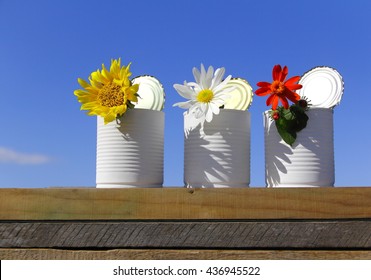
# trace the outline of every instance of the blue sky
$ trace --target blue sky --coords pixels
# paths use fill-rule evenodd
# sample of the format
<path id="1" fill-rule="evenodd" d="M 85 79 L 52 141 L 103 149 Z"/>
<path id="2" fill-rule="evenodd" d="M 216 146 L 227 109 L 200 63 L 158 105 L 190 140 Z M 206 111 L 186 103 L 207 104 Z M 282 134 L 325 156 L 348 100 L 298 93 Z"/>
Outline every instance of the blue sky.
<path id="1" fill-rule="evenodd" d="M 192 68 L 202 63 L 206 66 L 226 67 L 226 74 L 247 79 L 255 90 L 257 81 L 270 80 L 273 65 L 280 64 L 289 66 L 289 76 L 299 75 L 316 66 L 330 66 L 338 70 L 345 80 L 345 90 L 341 104 L 334 109 L 336 186 L 371 186 L 370 111 L 368 107 L 371 102 L 371 25 L 369 19 L 371 1 L 326 1 L 320 0 L 302 1 L 200 0 L 178 1 L 92 1 L 0 0 L 0 187 L 95 186 L 96 119 L 85 115 L 72 92 L 78 88 L 77 77 L 85 79 L 103 63 L 109 65 L 111 59 L 121 57 L 124 64 L 131 62 L 133 77 L 145 74 L 153 75 L 161 81 L 166 91 L 165 118 L 165 161 L 164 186 L 183 186 L 183 109 L 171 107 L 182 99 L 173 88 L 173 84 L 193 80 Z M 251 186 L 264 186 L 264 146 L 262 112 L 267 109 L 264 97 L 255 96 L 250 110 L 252 115 L 251 172 Z"/>

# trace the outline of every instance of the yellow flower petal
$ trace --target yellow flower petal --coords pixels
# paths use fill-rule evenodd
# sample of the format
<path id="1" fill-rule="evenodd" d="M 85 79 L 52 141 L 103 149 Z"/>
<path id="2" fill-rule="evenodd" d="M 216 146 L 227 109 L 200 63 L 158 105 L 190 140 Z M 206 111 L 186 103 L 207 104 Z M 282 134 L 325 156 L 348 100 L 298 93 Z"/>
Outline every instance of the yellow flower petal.
<path id="1" fill-rule="evenodd" d="M 102 83 L 99 82 L 93 79 L 90 80 L 92 86 L 96 88 L 101 89 L 103 87 Z"/>
<path id="2" fill-rule="evenodd" d="M 78 78 L 78 83 L 84 88 L 90 87 L 90 85 L 84 80 L 80 78 Z"/>
<path id="3" fill-rule="evenodd" d="M 114 112 L 110 112 L 110 113 L 104 116 L 104 124 L 106 124 L 116 119 L 117 116 L 116 115 Z"/>
<path id="4" fill-rule="evenodd" d="M 126 91 L 127 99 L 134 102 L 138 102 L 137 96 L 136 92 L 137 94 L 138 89 L 138 85 L 136 85 L 138 84 L 134 85 L 126 89 Z"/>
<path id="5" fill-rule="evenodd" d="M 74 91 L 74 95 L 79 96 L 84 96 L 89 94 L 89 92 L 79 89 L 78 89 Z"/>
<path id="6" fill-rule="evenodd" d="M 104 64 L 102 64 L 102 74 L 108 81 L 112 80 L 112 76 L 109 71 L 105 68 Z"/>
<path id="7" fill-rule="evenodd" d="M 96 82 L 102 83 L 103 81 L 101 80 L 101 76 L 99 70 L 98 70 L 95 72 L 91 73 L 91 77 L 93 81 L 94 80 Z"/>
<path id="8" fill-rule="evenodd" d="M 94 101 L 86 103 L 85 103 L 81 105 L 81 110 L 89 110 L 98 106 L 99 106 L 98 102 Z"/>
<path id="9" fill-rule="evenodd" d="M 140 85 L 138 84 L 133 84 L 130 88 L 132 91 L 137 92 L 138 92 L 139 88 Z"/>
<path id="10" fill-rule="evenodd" d="M 115 108 L 115 114 L 120 116 L 124 114 L 127 110 L 127 105 L 125 104 L 120 106 L 119 106 Z"/>
<path id="11" fill-rule="evenodd" d="M 89 103 L 94 101 L 95 100 L 94 97 L 90 96 L 79 96 L 78 99 L 79 102 L 84 104 L 85 103 Z"/>
<path id="12" fill-rule="evenodd" d="M 96 116 L 97 114 L 95 112 L 89 111 L 86 113 L 88 116 Z"/>

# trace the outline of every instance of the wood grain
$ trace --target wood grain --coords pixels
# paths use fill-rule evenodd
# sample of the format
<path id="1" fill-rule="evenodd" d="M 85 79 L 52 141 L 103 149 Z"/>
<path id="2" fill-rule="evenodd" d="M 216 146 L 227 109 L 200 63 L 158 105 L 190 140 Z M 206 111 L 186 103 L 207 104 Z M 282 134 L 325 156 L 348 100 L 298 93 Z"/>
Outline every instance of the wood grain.
<path id="1" fill-rule="evenodd" d="M 348 218 L 371 218 L 371 187 L 350 187 L 346 188 L 249 188 L 223 189 L 196 189 L 174 188 L 148 189 L 112 189 L 78 188 L 22 189 L 0 189 L 0 220 L 104 220 L 187 219 L 298 219 L 325 219 Z"/>
<path id="2" fill-rule="evenodd" d="M 49 249 L 0 249 L 0 259 L 3 260 L 371 260 L 371 251 L 354 251 L 344 250 L 340 251 L 324 250 L 312 250 L 308 251 L 298 250 L 177 250 L 119 249 L 98 251 L 90 250 L 71 250 Z"/>
<path id="3" fill-rule="evenodd" d="M 313 249 L 354 249 L 371 250 L 371 220 L 331 221 L 260 221 L 236 221 L 232 222 L 200 221 L 167 221 L 135 222 L 131 221 L 103 222 L 84 222 L 80 221 L 70 222 L 0 222 L 0 248 L 78 248 L 113 249 L 117 248 L 192 249 Z"/>

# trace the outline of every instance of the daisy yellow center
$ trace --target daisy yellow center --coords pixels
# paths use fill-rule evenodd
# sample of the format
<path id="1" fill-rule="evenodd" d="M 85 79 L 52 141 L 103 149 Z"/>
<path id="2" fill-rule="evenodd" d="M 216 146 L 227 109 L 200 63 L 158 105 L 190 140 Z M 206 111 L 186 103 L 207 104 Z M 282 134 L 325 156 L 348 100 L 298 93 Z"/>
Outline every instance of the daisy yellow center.
<path id="1" fill-rule="evenodd" d="M 202 89 L 198 94 L 196 98 L 198 102 L 208 103 L 213 99 L 214 95 L 213 91 L 209 89 Z"/>
<path id="2" fill-rule="evenodd" d="M 100 102 L 102 106 L 109 107 L 113 107 L 123 105 L 125 102 L 125 97 L 122 91 L 121 90 L 121 86 L 118 85 L 113 83 L 109 83 L 105 85 L 99 90 L 98 97 L 98 99 Z"/>
<path id="3" fill-rule="evenodd" d="M 282 82 L 278 81 L 274 81 L 271 85 L 271 91 L 276 94 L 280 95 L 280 94 L 284 93 L 285 89 L 285 86 Z"/>

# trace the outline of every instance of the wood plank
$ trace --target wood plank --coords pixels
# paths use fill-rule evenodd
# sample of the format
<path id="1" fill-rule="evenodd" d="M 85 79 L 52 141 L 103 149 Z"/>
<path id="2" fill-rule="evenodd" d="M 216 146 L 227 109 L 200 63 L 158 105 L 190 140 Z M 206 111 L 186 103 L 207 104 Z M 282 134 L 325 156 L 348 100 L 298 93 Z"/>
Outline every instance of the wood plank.
<path id="1" fill-rule="evenodd" d="M 71 250 L 49 249 L 0 249 L 0 259 L 3 260 L 371 260 L 371 251 L 354 251 L 344 250 L 340 251 L 322 250 L 312 250 L 308 251 L 298 250 L 159 250 L 137 249 L 120 249 L 99 251 L 89 250 Z"/>
<path id="2" fill-rule="evenodd" d="M 0 222 L 0 248 L 7 248 L 89 248 L 112 249 L 119 248 L 190 249 L 302 249 L 354 249 L 371 250 L 371 219 L 367 220 L 320 220 L 286 221 L 269 220 L 243 221 L 149 221 L 145 222 L 137 221 L 117 221 L 113 222 L 101 221 L 92 222 L 86 221 L 56 222 Z"/>
<path id="3" fill-rule="evenodd" d="M 119 219 L 130 220 L 157 219 L 325 219 L 348 218 L 371 218 L 371 187 L 349 187 L 345 188 L 250 188 L 224 189 L 196 189 L 174 188 L 148 189 L 112 189 L 78 188 L 21 189 L 0 189 L 0 220 L 115 220 Z"/>

